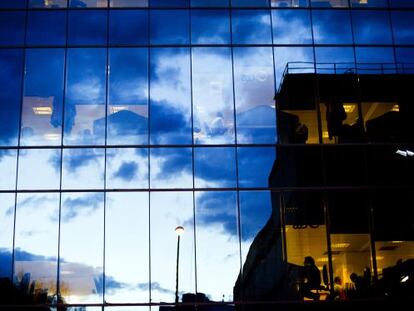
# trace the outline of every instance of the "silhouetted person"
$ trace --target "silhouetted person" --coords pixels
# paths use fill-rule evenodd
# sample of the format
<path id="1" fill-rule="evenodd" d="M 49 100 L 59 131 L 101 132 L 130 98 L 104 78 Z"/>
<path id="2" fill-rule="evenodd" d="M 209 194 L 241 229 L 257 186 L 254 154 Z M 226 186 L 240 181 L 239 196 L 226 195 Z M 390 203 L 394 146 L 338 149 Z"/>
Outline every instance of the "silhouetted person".
<path id="1" fill-rule="evenodd" d="M 301 292 L 303 297 L 310 298 L 314 300 L 319 300 L 320 296 L 319 293 L 315 293 L 310 290 L 317 290 L 321 289 L 321 274 L 319 270 L 315 264 L 313 257 L 307 256 L 304 261 L 304 271 L 303 269 L 304 277 L 304 281 L 301 286 Z"/>
<path id="2" fill-rule="evenodd" d="M 334 300 L 345 300 L 346 298 L 346 294 L 342 283 L 342 279 L 338 276 L 337 275 L 334 279 L 334 294 L 335 292 Z"/>
<path id="3" fill-rule="evenodd" d="M 326 118 L 329 138 L 331 141 L 334 136 L 339 136 L 341 132 L 342 128 L 343 122 L 347 117 L 347 115 L 344 108 L 342 104 L 338 102 L 336 102 L 332 100 L 328 103 L 326 103 Z"/>

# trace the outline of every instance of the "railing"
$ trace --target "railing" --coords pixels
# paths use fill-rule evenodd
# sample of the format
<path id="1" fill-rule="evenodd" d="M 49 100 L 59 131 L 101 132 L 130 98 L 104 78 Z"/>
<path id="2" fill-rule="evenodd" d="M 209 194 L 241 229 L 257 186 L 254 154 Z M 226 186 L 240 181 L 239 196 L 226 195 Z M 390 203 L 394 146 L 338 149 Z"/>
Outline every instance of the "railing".
<path id="1" fill-rule="evenodd" d="M 360 75 L 367 74 L 414 74 L 414 63 L 354 63 L 348 62 L 326 63 L 300 62 L 288 62 L 283 72 L 282 78 L 279 83 L 278 92 L 279 93 L 286 75 L 291 74 L 307 73 L 330 74 L 356 74 Z"/>

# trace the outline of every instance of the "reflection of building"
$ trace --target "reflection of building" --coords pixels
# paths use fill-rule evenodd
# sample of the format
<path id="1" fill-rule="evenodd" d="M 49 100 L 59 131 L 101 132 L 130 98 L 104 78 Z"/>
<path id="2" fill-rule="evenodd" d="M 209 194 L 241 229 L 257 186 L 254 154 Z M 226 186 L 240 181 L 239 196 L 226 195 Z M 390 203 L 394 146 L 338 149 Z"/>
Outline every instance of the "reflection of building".
<path id="1" fill-rule="evenodd" d="M 277 97 L 279 145 L 277 149 L 277 158 L 269 178 L 269 186 L 273 188 L 272 199 L 272 215 L 268 222 L 255 238 L 235 287 L 235 299 L 247 301 L 269 301 L 282 299 L 304 299 L 300 295 L 301 277 L 303 261 L 306 256 L 312 256 L 323 276 L 319 293 L 330 291 L 334 296 L 333 279 L 340 276 L 346 289 L 357 288 L 349 291 L 349 298 L 362 298 L 395 296 L 408 298 L 408 293 L 413 290 L 414 258 L 414 195 L 409 189 L 414 185 L 412 174 L 414 170 L 412 119 L 414 114 L 412 105 L 414 98 L 411 87 L 414 81 L 414 75 L 401 73 L 357 74 L 353 72 L 341 74 L 291 74 L 287 71 Z M 366 288 L 360 291 L 350 278 L 352 272 L 367 279 Z M 316 145 L 318 141 L 330 144 Z"/>

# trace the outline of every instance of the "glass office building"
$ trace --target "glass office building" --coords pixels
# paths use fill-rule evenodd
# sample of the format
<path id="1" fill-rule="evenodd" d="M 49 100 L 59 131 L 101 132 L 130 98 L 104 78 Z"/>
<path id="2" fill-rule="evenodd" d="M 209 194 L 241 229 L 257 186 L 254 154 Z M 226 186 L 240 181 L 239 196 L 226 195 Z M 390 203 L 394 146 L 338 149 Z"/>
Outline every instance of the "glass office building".
<path id="1" fill-rule="evenodd" d="M 328 273 L 326 287 L 332 291 L 335 277 L 340 276 L 344 284 L 351 284 L 350 274 L 369 272 L 374 283 L 382 279 L 389 267 L 414 260 L 414 181 L 414 141 L 412 131 L 414 96 L 410 97 L 409 87 L 414 71 L 414 1 L 405 0 L 0 0 L 0 279 L 4 288 L 13 283 L 15 295 L 32 294 L 30 302 L 80 304 L 88 310 L 144 310 L 175 301 L 177 276 L 180 301 L 185 293 L 204 293 L 210 301 L 231 303 L 258 299 L 271 301 L 288 297 L 267 291 L 266 284 L 284 276 L 283 264 L 302 265 L 304 257 L 312 255 L 319 269 Z M 184 226 L 177 263 L 177 226 Z M 271 288 L 283 293 L 283 281 Z M 121 304 L 138 304 L 132 309 Z"/>

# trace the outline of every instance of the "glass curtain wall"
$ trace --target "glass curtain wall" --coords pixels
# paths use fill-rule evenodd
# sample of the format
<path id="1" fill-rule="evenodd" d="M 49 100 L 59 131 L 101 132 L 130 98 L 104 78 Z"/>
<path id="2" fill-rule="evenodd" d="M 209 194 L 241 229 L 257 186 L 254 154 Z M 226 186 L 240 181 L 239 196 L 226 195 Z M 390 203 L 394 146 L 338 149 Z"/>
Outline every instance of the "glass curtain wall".
<path id="1" fill-rule="evenodd" d="M 362 276 L 367 268 L 374 281 L 386 275 L 388 268 L 414 258 L 411 191 L 394 194 L 393 186 L 413 187 L 411 180 L 414 139 L 406 123 L 413 112 L 409 101 L 363 97 L 367 85 L 357 81 L 358 96 L 320 97 L 317 92 L 288 106 L 277 95 L 291 74 L 333 76 L 348 73 L 367 75 L 405 74 L 414 72 L 413 5 L 408 1 L 364 0 L 0 0 L 0 266 L 0 277 L 6 286 L 19 288 L 29 302 L 86 304 L 123 303 L 143 304 L 139 310 L 166 303 L 194 301 L 191 294 L 203 293 L 202 301 L 231 303 L 238 299 L 234 285 L 250 272 L 255 246 L 269 230 L 277 233 L 275 265 L 282 262 L 300 266 L 307 255 L 313 257 L 319 270 L 329 273 L 324 279 L 327 290 L 333 292 L 335 277 L 352 287 L 351 272 Z M 324 79 L 311 78 L 305 87 L 324 93 Z M 398 228 L 399 216 L 387 217 L 398 204 L 406 223 Z M 367 187 L 382 186 L 384 199 L 379 199 L 373 191 L 359 192 Z M 357 219 L 358 226 L 343 225 L 345 211 Z M 395 234 L 382 232 L 381 225 L 390 220 Z M 331 116 L 339 111 L 343 118 L 334 126 Z M 182 226 L 185 232 L 178 237 L 174 228 Z M 335 185 L 337 192 L 326 190 Z M 397 194 L 401 202 L 391 200 Z"/>

